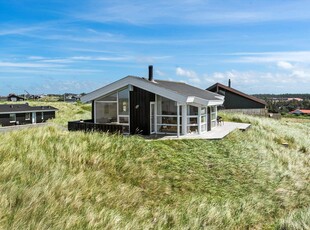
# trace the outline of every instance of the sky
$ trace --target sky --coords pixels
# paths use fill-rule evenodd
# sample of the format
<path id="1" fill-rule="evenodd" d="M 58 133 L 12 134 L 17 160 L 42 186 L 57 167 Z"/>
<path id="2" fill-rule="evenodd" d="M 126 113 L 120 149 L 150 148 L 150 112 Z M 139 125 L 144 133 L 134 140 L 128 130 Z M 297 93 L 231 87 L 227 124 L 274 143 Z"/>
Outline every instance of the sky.
<path id="1" fill-rule="evenodd" d="M 0 0 L 0 96 L 11 93 L 24 94 L 27 90 L 30 94 L 57 93 L 87 93 L 129 75 L 148 77 L 148 65 L 154 65 L 154 79 L 181 81 L 204 89 L 218 82 L 226 85 L 230 78 L 232 87 L 249 94 L 266 93 L 310 93 L 310 0 L 159 0 L 155 1 L 137 0 L 43 0 Z"/>

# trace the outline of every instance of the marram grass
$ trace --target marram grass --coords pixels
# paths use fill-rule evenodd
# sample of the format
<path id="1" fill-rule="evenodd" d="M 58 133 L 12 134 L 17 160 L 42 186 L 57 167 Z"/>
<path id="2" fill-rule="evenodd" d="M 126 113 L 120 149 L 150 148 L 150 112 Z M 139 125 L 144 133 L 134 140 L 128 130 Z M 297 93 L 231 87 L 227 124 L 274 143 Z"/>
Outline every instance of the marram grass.
<path id="1" fill-rule="evenodd" d="M 59 117 L 46 127 L 33 128 L 0 134 L 0 229 L 309 229 L 310 187 L 310 122 L 298 123 L 287 120 L 280 121 L 241 115 L 225 115 L 225 119 L 244 121 L 252 123 L 252 127 L 246 132 L 235 131 L 222 141 L 187 140 L 165 141 L 147 141 L 137 136 L 130 137 L 97 133 L 68 132 L 52 123 L 63 124 L 69 112 L 65 110 L 61 112 Z M 69 105 L 71 111 L 84 111 L 80 105 Z M 283 142 L 289 144 L 284 147 Z"/>

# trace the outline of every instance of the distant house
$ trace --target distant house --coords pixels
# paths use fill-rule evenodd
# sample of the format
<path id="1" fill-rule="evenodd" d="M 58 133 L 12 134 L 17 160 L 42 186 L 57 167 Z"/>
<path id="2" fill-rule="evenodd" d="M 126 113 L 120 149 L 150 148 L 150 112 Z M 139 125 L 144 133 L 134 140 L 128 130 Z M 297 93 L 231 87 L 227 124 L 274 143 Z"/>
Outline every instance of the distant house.
<path id="1" fill-rule="evenodd" d="M 149 65 L 149 75 L 148 79 L 132 76 L 128 76 L 81 97 L 81 102 L 92 102 L 92 116 L 91 120 L 72 122 L 68 123 L 68 130 L 90 130 L 109 131 L 111 132 L 118 131 L 122 133 L 150 135 L 151 134 L 166 134 L 185 135 L 191 133 L 195 133 L 200 134 L 208 131 L 217 126 L 217 106 L 223 105 L 224 97 L 215 93 L 211 92 L 180 82 L 176 82 L 153 79 L 153 67 Z"/>
<path id="2" fill-rule="evenodd" d="M 66 93 L 62 96 L 64 97 L 63 101 L 67 102 L 73 102 L 80 101 L 81 96 L 77 94 L 72 94 Z M 60 97 L 59 101 L 62 101 L 62 100 Z"/>
<path id="3" fill-rule="evenodd" d="M 287 98 L 287 101 L 303 101 L 303 99 L 301 98 Z"/>
<path id="4" fill-rule="evenodd" d="M 297 109 L 288 113 L 291 113 L 289 114 L 302 115 L 310 115 L 310 110 L 301 109 Z"/>
<path id="5" fill-rule="evenodd" d="M 0 125 L 3 126 L 21 125 L 26 124 L 42 123 L 49 119 L 55 118 L 55 113 L 58 109 L 51 106 L 30 106 L 26 103 L 27 104 L 6 104 L 0 105 Z"/>
<path id="6" fill-rule="evenodd" d="M 224 84 L 217 83 L 213 85 L 206 89 L 208 90 L 219 94 L 225 96 L 225 100 L 222 109 L 250 114 L 266 115 L 266 107 L 267 103 L 263 100 L 257 98 L 253 96 L 246 94 L 231 87 L 230 80 L 228 86 L 222 85 Z"/>
<path id="7" fill-rule="evenodd" d="M 24 98 L 19 96 L 15 94 L 9 94 L 7 98 L 7 101 L 12 101 L 13 102 L 20 101 L 24 101 L 25 99 Z"/>

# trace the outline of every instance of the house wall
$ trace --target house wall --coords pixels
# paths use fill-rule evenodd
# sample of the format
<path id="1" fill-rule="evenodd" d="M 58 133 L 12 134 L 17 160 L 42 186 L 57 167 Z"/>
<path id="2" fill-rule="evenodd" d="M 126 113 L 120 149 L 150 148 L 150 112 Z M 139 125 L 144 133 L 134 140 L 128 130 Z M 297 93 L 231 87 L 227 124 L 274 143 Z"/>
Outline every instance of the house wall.
<path id="1" fill-rule="evenodd" d="M 16 123 L 12 123 L 10 122 L 10 118 L 9 114 L 0 114 L 0 122 L 1 126 L 11 126 L 16 125 Z M 30 124 L 32 123 L 31 116 L 29 120 L 25 120 L 25 113 L 17 113 L 16 116 L 16 122 L 18 122 L 18 124 L 22 125 L 26 124 Z"/>
<path id="2" fill-rule="evenodd" d="M 137 87 L 133 87 L 133 89 L 130 93 L 130 133 L 133 134 L 139 133 L 145 135 L 149 135 L 150 133 L 150 102 L 155 101 L 155 94 L 144 90 Z"/>
<path id="3" fill-rule="evenodd" d="M 7 126 L 14 125 L 9 122 L 9 114 L 0 114 L 0 122 L 1 126 Z"/>
<path id="4" fill-rule="evenodd" d="M 265 108 L 265 105 L 251 100 L 241 96 L 228 91 L 225 92 L 225 97 L 224 104 L 223 104 L 225 109 L 242 109 L 259 108 Z"/>
<path id="5" fill-rule="evenodd" d="M 55 118 L 55 111 L 51 111 L 47 112 L 43 112 L 44 116 L 44 121 Z"/>
<path id="6" fill-rule="evenodd" d="M 30 113 L 30 119 L 26 120 L 26 113 L 15 113 L 16 115 L 16 122 L 10 122 L 10 117 L 9 113 L 7 114 L 0 114 L 0 125 L 3 126 L 12 126 L 17 124 L 18 123 L 19 125 L 32 124 L 32 112 L 28 112 Z M 40 123 L 44 122 L 49 119 L 55 118 L 55 111 L 50 111 L 46 112 L 43 112 L 43 121 L 41 118 L 41 112 L 36 112 L 36 123 Z"/>
<path id="7" fill-rule="evenodd" d="M 32 123 L 31 119 L 31 115 L 30 114 L 30 118 L 29 120 L 25 120 L 26 115 L 24 114 L 26 113 L 17 113 L 16 116 L 16 123 L 17 121 L 19 125 L 27 124 L 31 124 Z M 15 123 L 11 124 L 14 125 L 14 124 Z"/>

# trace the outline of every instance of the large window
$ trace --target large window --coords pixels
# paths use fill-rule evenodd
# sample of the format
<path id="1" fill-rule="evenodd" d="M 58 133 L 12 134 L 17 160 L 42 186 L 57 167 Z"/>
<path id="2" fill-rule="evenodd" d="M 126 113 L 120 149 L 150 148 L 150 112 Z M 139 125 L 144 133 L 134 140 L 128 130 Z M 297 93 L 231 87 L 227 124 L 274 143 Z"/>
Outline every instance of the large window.
<path id="1" fill-rule="evenodd" d="M 157 116 L 156 114 L 157 120 L 157 130 L 158 132 L 167 133 L 177 133 L 177 103 L 174 101 L 164 97 L 158 96 L 157 97 Z M 181 118 L 182 112 L 181 108 L 179 111 L 180 119 L 180 130 L 182 130 L 182 120 Z"/>
<path id="2" fill-rule="evenodd" d="M 115 92 L 109 95 L 102 97 L 95 101 L 96 113 L 96 122 L 99 123 L 117 123 L 125 125 L 128 125 L 128 127 L 124 127 L 124 132 L 129 132 L 129 92 L 128 88 L 127 88 L 116 92 Z"/>
<path id="3" fill-rule="evenodd" d="M 10 123 L 12 123 L 16 122 L 16 114 L 10 114 L 9 117 Z"/>
<path id="4" fill-rule="evenodd" d="M 193 133 L 198 134 L 199 132 L 199 128 L 200 126 L 200 131 L 203 132 L 207 131 L 207 111 L 206 107 L 200 107 L 192 106 L 188 106 L 187 109 L 187 133 Z"/>
<path id="5" fill-rule="evenodd" d="M 198 133 L 198 118 L 199 120 L 198 111 L 198 107 L 192 106 L 187 106 L 187 133 Z"/>

